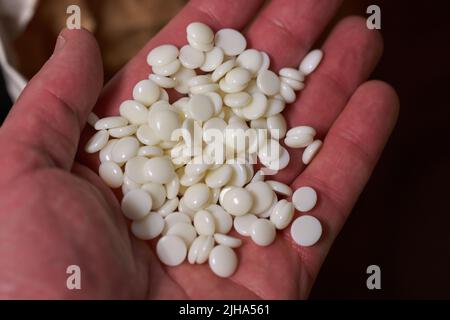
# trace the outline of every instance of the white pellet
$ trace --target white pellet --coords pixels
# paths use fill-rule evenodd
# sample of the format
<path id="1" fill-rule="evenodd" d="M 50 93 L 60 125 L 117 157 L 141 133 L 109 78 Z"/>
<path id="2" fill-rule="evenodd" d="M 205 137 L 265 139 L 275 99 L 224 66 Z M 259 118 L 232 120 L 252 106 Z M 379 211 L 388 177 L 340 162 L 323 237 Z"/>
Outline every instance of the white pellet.
<path id="1" fill-rule="evenodd" d="M 210 253 L 214 246 L 214 240 L 212 236 L 208 236 L 200 235 L 193 241 L 190 247 L 188 254 L 188 262 L 191 264 L 198 263 L 196 264 L 201 264 L 207 261 Z"/>
<path id="2" fill-rule="evenodd" d="M 157 212 L 162 216 L 165 217 L 171 213 L 175 212 L 179 204 L 179 199 L 176 197 L 172 199 L 167 199 L 167 201 L 159 208 Z"/>
<path id="3" fill-rule="evenodd" d="M 305 165 L 309 164 L 319 151 L 323 144 L 321 140 L 316 140 L 309 144 L 303 152 L 302 156 L 302 160 Z"/>
<path id="4" fill-rule="evenodd" d="M 215 222 L 213 216 L 206 210 L 200 210 L 194 215 L 194 219 L 193 221 L 195 229 L 199 235 L 213 235 L 215 231 Z"/>
<path id="5" fill-rule="evenodd" d="M 155 74 L 150 74 L 149 77 L 149 79 L 153 81 L 158 85 L 163 88 L 173 88 L 176 86 L 176 82 L 172 78 L 159 75 Z"/>
<path id="6" fill-rule="evenodd" d="M 237 57 L 236 61 L 237 65 L 244 68 L 248 70 L 253 74 L 255 74 L 259 71 L 261 67 L 263 62 L 263 58 L 261 53 L 257 50 L 253 49 L 248 49 L 244 51 Z"/>
<path id="7" fill-rule="evenodd" d="M 284 199 L 281 200 L 275 205 L 271 213 L 270 217 L 270 221 L 274 224 L 277 229 L 281 230 L 285 228 L 289 225 L 293 218 L 294 211 L 294 207 L 292 203 Z"/>
<path id="8" fill-rule="evenodd" d="M 310 52 L 304 57 L 299 66 L 299 71 L 303 73 L 304 75 L 308 75 L 312 73 L 317 67 L 320 63 L 322 59 L 323 55 L 322 51 L 318 49 L 317 49 Z"/>
<path id="9" fill-rule="evenodd" d="M 163 184 L 168 183 L 172 180 L 175 174 L 174 171 L 173 166 L 170 161 L 167 157 L 153 157 L 146 162 L 144 169 L 150 181 Z"/>
<path id="10" fill-rule="evenodd" d="M 292 223 L 291 230 L 291 235 L 294 241 L 301 246 L 309 247 L 313 245 L 320 239 L 322 232 L 322 227 L 318 219 L 312 216 L 305 215 L 298 218 Z"/>
<path id="11" fill-rule="evenodd" d="M 122 187 L 122 191 L 123 195 L 124 195 L 130 191 L 133 190 L 140 189 L 141 185 L 132 180 L 126 175 L 124 174 Z"/>
<path id="12" fill-rule="evenodd" d="M 167 45 L 162 45 L 157 47 L 150 51 L 150 52 L 147 57 L 147 63 L 151 66 L 161 66 L 166 65 L 174 61 L 177 57 L 179 52 L 178 48 L 172 45 L 166 44 Z"/>
<path id="13" fill-rule="evenodd" d="M 140 156 L 150 157 L 159 156 L 163 156 L 163 151 L 161 148 L 154 146 L 143 146 L 139 148 L 138 151 L 137 155 Z"/>
<path id="14" fill-rule="evenodd" d="M 158 138 L 164 141 L 170 141 L 173 131 L 179 128 L 181 124 L 179 116 L 176 112 L 169 109 L 163 109 L 161 110 L 157 110 L 151 113 L 153 114 L 148 118 L 148 123 L 153 132 L 155 133 Z"/>
<path id="15" fill-rule="evenodd" d="M 105 161 L 100 164 L 99 171 L 99 175 L 108 186 L 112 188 L 118 188 L 122 185 L 123 181 L 123 173 L 121 169 L 115 162 L 109 161 Z"/>
<path id="16" fill-rule="evenodd" d="M 176 59 L 170 63 L 166 65 L 160 66 L 153 66 L 152 69 L 153 73 L 154 73 L 161 76 L 170 76 L 174 74 L 180 69 L 181 65 L 180 60 L 178 59 Z"/>
<path id="17" fill-rule="evenodd" d="M 301 82 L 296 80 L 284 77 L 280 77 L 281 82 L 286 84 L 294 90 L 297 91 L 302 90 L 304 87 L 304 83 Z"/>
<path id="18" fill-rule="evenodd" d="M 202 183 L 198 183 L 188 187 L 188 188 L 185 193 L 183 198 L 187 206 L 193 210 L 198 210 L 204 208 L 208 201 L 210 196 L 210 191 L 207 185 Z"/>
<path id="19" fill-rule="evenodd" d="M 203 64 L 200 68 L 202 71 L 207 72 L 211 72 L 213 71 L 222 64 L 224 58 L 224 54 L 222 49 L 219 47 L 214 47 L 212 50 L 205 53 L 205 59 Z"/>
<path id="20" fill-rule="evenodd" d="M 108 129 L 126 126 L 128 123 L 127 119 L 124 118 L 120 116 L 112 116 L 110 117 L 106 117 L 101 119 L 97 121 L 95 125 L 95 129 L 98 130 Z"/>
<path id="21" fill-rule="evenodd" d="M 233 222 L 234 229 L 241 235 L 246 236 L 250 236 L 251 230 L 251 226 L 258 218 L 253 214 L 246 214 L 244 215 L 235 217 L 234 221 Z"/>
<path id="22" fill-rule="evenodd" d="M 246 92 L 242 91 L 242 92 L 226 94 L 223 101 L 228 106 L 234 108 L 242 108 L 248 105 L 251 101 L 252 97 Z"/>
<path id="23" fill-rule="evenodd" d="M 162 234 L 166 234 L 169 229 L 173 226 L 178 223 L 182 223 L 191 224 L 191 219 L 187 214 L 180 212 L 173 212 L 168 215 L 164 218 L 165 222 L 165 229 Z"/>
<path id="24" fill-rule="evenodd" d="M 317 200 L 317 195 L 314 189 L 310 187 L 306 186 L 305 187 L 301 187 L 296 190 L 293 195 L 292 198 L 293 203 L 296 209 L 301 212 L 307 212 L 313 209 L 316 204 Z"/>
<path id="25" fill-rule="evenodd" d="M 227 73 L 225 77 L 225 81 L 229 84 L 238 86 L 245 85 L 251 80 L 251 74 L 247 69 L 240 67 L 236 67 L 231 70 Z"/>
<path id="26" fill-rule="evenodd" d="M 210 188 L 218 188 L 222 187 L 227 184 L 230 180 L 232 176 L 233 172 L 233 170 L 231 166 L 227 164 L 223 165 L 217 169 L 211 171 L 206 175 L 205 182 Z"/>
<path id="27" fill-rule="evenodd" d="M 210 212 L 213 217 L 215 226 L 215 232 L 226 234 L 230 231 L 233 225 L 233 220 L 232 216 L 228 213 L 220 206 L 215 204 L 212 204 L 205 209 L 209 212 Z"/>
<path id="28" fill-rule="evenodd" d="M 286 196 L 288 197 L 292 195 L 292 189 L 287 185 L 281 182 L 273 180 L 266 180 L 265 182 L 271 187 L 273 191 L 284 196 Z"/>
<path id="29" fill-rule="evenodd" d="M 251 195 L 253 200 L 253 205 L 250 211 L 257 215 L 268 209 L 272 203 L 272 189 L 267 183 L 263 182 L 257 182 L 248 184 L 245 188 Z"/>
<path id="30" fill-rule="evenodd" d="M 215 40 L 214 39 L 214 34 L 210 27 L 203 23 L 199 22 L 195 22 L 191 23 L 187 26 L 186 31 L 187 35 L 198 42 L 203 43 L 210 43 Z"/>
<path id="31" fill-rule="evenodd" d="M 127 161 L 125 165 L 125 174 L 132 180 L 139 184 L 142 184 L 148 182 L 149 180 L 145 172 L 144 167 L 146 163 L 148 160 L 148 158 L 137 156 Z"/>
<path id="32" fill-rule="evenodd" d="M 111 151 L 111 155 L 112 161 L 118 163 L 125 162 L 132 158 L 136 156 L 139 148 L 139 143 L 137 139 L 133 137 L 125 137 L 118 140 L 113 146 Z"/>
<path id="33" fill-rule="evenodd" d="M 260 93 L 254 93 L 253 95 L 252 93 L 252 98 L 250 103 L 244 107 L 240 109 L 244 118 L 248 120 L 253 120 L 257 119 L 261 117 L 266 113 L 268 105 L 267 102 L 267 98 L 264 94 Z"/>
<path id="34" fill-rule="evenodd" d="M 152 210 L 158 210 L 164 204 L 166 197 L 166 192 L 164 186 L 161 184 L 153 182 L 147 182 L 141 186 L 141 189 L 149 193 L 153 201 L 152 206 Z"/>
<path id="35" fill-rule="evenodd" d="M 236 60 L 235 59 L 231 59 L 224 62 L 214 70 L 214 71 L 211 75 L 211 77 L 212 81 L 216 82 L 219 80 L 229 71 L 235 66 L 236 62 Z"/>
<path id="36" fill-rule="evenodd" d="M 283 115 L 279 114 L 277 114 L 267 118 L 267 128 L 270 132 L 271 138 L 279 140 L 285 137 L 287 129 L 287 125 Z"/>
<path id="37" fill-rule="evenodd" d="M 211 269 L 214 273 L 220 277 L 229 277 L 236 271 L 238 261 L 237 256 L 234 251 L 230 247 L 222 245 L 218 245 L 212 249 L 209 255 L 209 265 Z"/>
<path id="38" fill-rule="evenodd" d="M 163 230 L 164 226 L 164 220 L 159 214 L 155 213 L 151 213 L 142 219 L 133 221 L 131 225 L 131 230 L 134 235 L 138 238 L 144 240 L 150 240 L 155 238 L 161 234 Z"/>
<path id="39" fill-rule="evenodd" d="M 211 99 L 207 96 L 200 94 L 196 94 L 191 97 L 188 103 L 188 108 L 189 114 L 192 119 L 201 121 L 205 121 L 209 119 L 214 115 L 215 111 L 214 105 Z"/>
<path id="40" fill-rule="evenodd" d="M 185 68 L 192 69 L 196 69 L 203 65 L 203 64 L 205 60 L 205 56 L 203 52 L 194 48 L 193 47 L 189 45 L 185 45 L 180 49 L 179 58 L 179 59 L 181 63 Z"/>
<path id="41" fill-rule="evenodd" d="M 308 134 L 305 134 L 301 135 L 295 135 L 287 136 L 284 141 L 287 146 L 293 148 L 302 148 L 306 147 L 312 143 L 314 139 L 312 135 Z"/>
<path id="42" fill-rule="evenodd" d="M 238 31 L 230 28 L 226 28 L 218 31 L 215 35 L 215 45 L 223 49 L 224 53 L 229 56 L 234 56 L 238 55 L 244 51 L 246 47 L 247 43 L 245 37 Z"/>
<path id="43" fill-rule="evenodd" d="M 214 236 L 215 241 L 220 245 L 224 245 L 229 247 L 232 248 L 236 248 L 241 246 L 242 242 L 242 240 L 234 237 L 229 236 L 225 234 L 216 233 Z"/>
<path id="44" fill-rule="evenodd" d="M 296 95 L 294 90 L 287 84 L 283 82 L 281 82 L 280 85 L 280 95 L 282 96 L 286 103 L 290 104 L 294 102 L 296 99 Z"/>
<path id="45" fill-rule="evenodd" d="M 262 246 L 267 246 L 271 244 L 275 240 L 276 234 L 276 230 L 274 224 L 270 221 L 266 219 L 258 219 L 253 222 L 250 228 L 250 234 L 251 238 L 257 245 Z"/>
<path id="46" fill-rule="evenodd" d="M 195 71 L 184 67 L 180 67 L 178 71 L 176 73 L 172 75 L 172 79 L 175 81 L 176 85 L 174 88 L 178 92 L 183 94 L 187 94 L 189 91 L 188 81 L 193 77 L 196 75 Z"/>
<path id="47" fill-rule="evenodd" d="M 185 242 L 180 238 L 176 236 L 172 235 L 166 235 L 159 239 L 156 248 L 157 255 L 160 261 L 166 265 L 171 266 L 175 266 L 181 264 L 185 260 L 187 253 L 187 248 Z"/>
<path id="48" fill-rule="evenodd" d="M 230 214 L 236 216 L 244 215 L 249 212 L 252 207 L 254 203 L 251 193 L 247 190 L 243 188 L 235 187 L 227 192 L 224 196 L 222 205 L 225 210 Z"/>
<path id="49" fill-rule="evenodd" d="M 107 142 L 106 146 L 101 149 L 99 153 L 99 158 L 101 162 L 110 161 L 112 161 L 111 153 L 113 145 L 114 146 L 116 142 L 117 144 L 118 139 L 111 139 Z"/>
<path id="50" fill-rule="evenodd" d="M 133 124 L 126 126 L 117 128 L 109 129 L 108 132 L 111 137 L 117 138 L 121 138 L 133 135 L 136 133 L 138 126 L 138 125 Z"/>
<path id="51" fill-rule="evenodd" d="M 193 94 L 204 94 L 213 92 L 219 90 L 219 85 L 215 83 L 209 83 L 211 84 L 199 85 L 191 87 L 190 88 L 190 93 Z"/>
<path id="52" fill-rule="evenodd" d="M 258 71 L 258 73 L 268 69 L 270 65 L 270 59 L 269 55 L 265 52 L 264 51 L 260 51 L 262 58 L 262 62 L 261 66 Z"/>
<path id="53" fill-rule="evenodd" d="M 272 71 L 268 70 L 265 70 L 260 72 L 259 71 L 256 82 L 259 89 L 265 94 L 271 96 L 276 94 L 281 91 L 280 90 L 280 80 L 278 76 Z"/>
<path id="54" fill-rule="evenodd" d="M 304 81 L 304 74 L 298 70 L 294 68 L 283 68 L 279 70 L 279 74 L 282 78 L 283 77 L 301 82 Z"/>
<path id="55" fill-rule="evenodd" d="M 189 34 L 187 37 L 188 42 L 192 47 L 196 49 L 204 52 L 208 52 L 212 50 L 214 46 L 214 44 L 213 42 L 209 43 L 202 43 L 197 41 L 192 37 Z"/>
<path id="56" fill-rule="evenodd" d="M 133 99 L 142 104 L 149 107 L 152 103 L 156 102 L 160 94 L 160 89 L 154 81 L 150 80 L 142 80 L 135 85 L 133 89 Z M 139 114 L 135 115 L 135 118 L 132 117 L 133 123 L 143 123 L 140 121 L 142 117 L 138 117 Z M 138 109 L 135 105 L 133 109 Z M 127 108 L 131 108 L 131 106 Z"/>
<path id="57" fill-rule="evenodd" d="M 94 134 L 88 141 L 85 146 L 85 151 L 88 153 L 94 153 L 99 151 L 103 148 L 105 147 L 108 142 L 109 136 L 109 134 L 107 130 L 100 130 Z"/>
<path id="58" fill-rule="evenodd" d="M 152 205 L 152 199 L 149 194 L 142 190 L 138 189 L 136 190 L 132 190 L 125 195 L 122 200 L 121 205 L 122 210 L 125 216 L 132 220 L 138 220 L 144 218 L 148 213 L 149 215 Z"/>
<path id="59" fill-rule="evenodd" d="M 144 125 L 139 126 L 138 131 L 137 129 L 136 136 L 137 138 L 142 144 L 152 146 L 159 144 L 160 140 L 160 139 L 151 128 L 146 124 L 142 124 Z"/>
<path id="60" fill-rule="evenodd" d="M 195 228 L 193 227 L 191 223 L 178 222 L 180 223 L 176 223 L 169 228 L 167 230 L 166 235 L 174 235 L 182 239 L 185 243 L 188 248 L 195 239 L 197 235 Z"/>

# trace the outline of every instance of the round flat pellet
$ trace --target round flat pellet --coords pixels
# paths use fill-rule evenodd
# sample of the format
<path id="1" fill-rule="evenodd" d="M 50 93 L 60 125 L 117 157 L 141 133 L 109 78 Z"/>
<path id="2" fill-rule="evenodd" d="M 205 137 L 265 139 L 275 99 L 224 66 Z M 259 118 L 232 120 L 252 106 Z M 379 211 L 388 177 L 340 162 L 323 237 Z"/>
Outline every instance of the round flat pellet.
<path id="1" fill-rule="evenodd" d="M 272 71 L 268 70 L 264 70 L 259 73 L 257 77 L 257 82 L 256 82 L 259 89 L 265 94 L 271 96 L 277 94 L 280 90 L 280 80 L 278 76 Z"/>
<path id="2" fill-rule="evenodd" d="M 236 238 L 223 234 L 217 233 L 213 235 L 215 240 L 218 244 L 227 246 L 231 248 L 236 248 L 241 246 L 243 240 Z"/>
<path id="3" fill-rule="evenodd" d="M 194 69 L 198 68 L 203 65 L 203 64 L 205 60 L 205 56 L 203 52 L 194 48 L 193 47 L 189 45 L 184 45 L 180 50 L 179 59 L 182 65 L 186 68 L 190 69 Z"/>
<path id="4" fill-rule="evenodd" d="M 144 218 L 148 214 L 149 214 L 152 207 L 152 199 L 150 195 L 145 191 L 140 189 L 136 189 L 129 192 L 123 197 L 121 204 L 122 211 L 126 217 L 132 220 L 138 220 Z"/>
<path id="5" fill-rule="evenodd" d="M 262 246 L 267 246 L 271 244 L 275 240 L 276 234 L 276 229 L 274 224 L 270 221 L 266 219 L 258 219 L 254 222 L 253 222 L 250 228 L 250 234 L 251 238 L 257 245 Z"/>
<path id="6" fill-rule="evenodd" d="M 293 203 L 296 209 L 301 212 L 307 212 L 313 209 L 316 204 L 317 200 L 317 195 L 316 191 L 312 188 L 307 186 L 303 187 L 301 187 L 296 190 L 293 195 L 292 198 Z"/>
<path id="7" fill-rule="evenodd" d="M 174 61 L 177 57 L 179 52 L 178 48 L 173 45 L 166 44 L 157 47 L 150 51 L 150 52 L 147 57 L 147 63 L 151 66 L 161 66 L 166 65 Z"/>
<path id="8" fill-rule="evenodd" d="M 209 43 L 213 41 L 214 39 L 214 34 L 210 27 L 203 23 L 199 22 L 192 22 L 187 26 L 186 31 L 188 36 L 189 36 L 196 41 L 200 43 Z"/>
<path id="9" fill-rule="evenodd" d="M 309 164 L 319 151 L 323 144 L 321 140 L 316 140 L 307 146 L 302 155 L 302 160 L 305 165 Z"/>
<path id="10" fill-rule="evenodd" d="M 168 235 L 162 237 L 158 242 L 156 248 L 157 254 L 160 261 L 166 265 L 171 266 L 176 266 L 180 264 L 185 260 L 187 253 L 187 248 L 185 242 L 180 238 L 176 236 L 172 235 Z"/>
<path id="11" fill-rule="evenodd" d="M 251 225 L 258 219 L 254 214 L 245 214 L 247 215 L 239 216 L 235 217 L 233 224 L 235 230 L 241 235 L 246 236 L 250 236 L 251 229 Z"/>
<path id="12" fill-rule="evenodd" d="M 298 218 L 292 223 L 291 230 L 291 235 L 294 241 L 301 246 L 305 246 L 306 247 L 314 245 L 320 238 L 322 233 L 322 227 L 319 220 L 313 216 L 305 215 Z"/>
<path id="13" fill-rule="evenodd" d="M 163 230 L 164 226 L 164 219 L 160 214 L 156 213 L 151 213 L 144 218 L 133 222 L 131 226 L 132 233 L 138 238 L 144 240 L 149 240 L 153 239 L 161 234 Z"/>
<path id="14" fill-rule="evenodd" d="M 261 54 L 258 50 L 252 49 L 247 49 L 238 56 L 236 61 L 238 66 L 242 67 L 248 70 L 253 74 L 256 74 L 260 69 L 262 65 L 263 59 Z"/>
<path id="15" fill-rule="evenodd" d="M 205 53 L 205 59 L 203 64 L 200 68 L 202 71 L 207 72 L 211 72 L 213 71 L 222 64 L 224 58 L 224 54 L 222 49 L 219 47 L 215 47 L 210 51 Z"/>
<path id="16" fill-rule="evenodd" d="M 153 73 L 163 76 L 169 76 L 175 74 L 179 69 L 181 65 L 179 60 L 177 59 L 174 60 L 174 61 L 166 65 L 160 66 L 154 66 L 152 67 Z"/>
<path id="17" fill-rule="evenodd" d="M 218 31 L 215 36 L 215 45 L 223 49 L 224 53 L 229 56 L 234 56 L 238 55 L 244 51 L 246 47 L 247 43 L 245 37 L 238 31 L 230 28 L 226 28 Z"/>
<path id="18" fill-rule="evenodd" d="M 205 121 L 209 119 L 214 115 L 215 109 L 214 105 L 211 99 L 205 95 L 199 94 L 192 96 L 188 103 L 188 108 L 190 117 L 195 120 L 201 121 Z"/>
<path id="19" fill-rule="evenodd" d="M 222 245 L 217 245 L 219 246 L 214 247 L 210 253 L 209 258 L 209 265 L 211 269 L 214 273 L 220 277 L 229 277 L 236 271 L 238 261 L 237 256 L 234 251 L 230 247 Z"/>
<path id="20" fill-rule="evenodd" d="M 317 68 L 321 61 L 323 57 L 323 53 L 321 50 L 317 49 L 310 52 L 304 57 L 299 66 L 299 71 L 301 72 L 305 75 L 309 75 L 310 74 Z"/>

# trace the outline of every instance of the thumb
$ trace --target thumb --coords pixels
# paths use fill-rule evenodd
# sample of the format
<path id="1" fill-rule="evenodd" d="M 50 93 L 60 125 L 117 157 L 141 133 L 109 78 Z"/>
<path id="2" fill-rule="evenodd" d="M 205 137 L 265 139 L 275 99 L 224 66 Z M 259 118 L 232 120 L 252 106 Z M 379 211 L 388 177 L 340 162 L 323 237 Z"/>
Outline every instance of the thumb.
<path id="1" fill-rule="evenodd" d="M 59 34 L 54 53 L 37 74 L 32 78 L 11 110 L 0 131 L 0 143 L 11 144 L 16 143 L 38 153 L 41 159 L 47 159 L 48 165 L 56 165 L 67 169 L 71 168 L 76 152 L 81 130 L 84 126 L 88 115 L 95 103 L 102 87 L 103 79 L 103 73 L 101 57 L 97 43 L 93 36 L 87 30 L 71 30 L 65 29 Z"/>

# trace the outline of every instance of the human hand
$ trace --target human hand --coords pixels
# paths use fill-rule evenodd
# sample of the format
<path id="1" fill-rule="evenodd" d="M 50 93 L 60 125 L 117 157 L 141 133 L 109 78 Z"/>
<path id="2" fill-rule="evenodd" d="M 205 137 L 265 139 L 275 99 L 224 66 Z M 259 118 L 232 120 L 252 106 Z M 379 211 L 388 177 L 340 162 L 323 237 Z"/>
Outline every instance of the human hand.
<path id="1" fill-rule="evenodd" d="M 131 236 L 115 195 L 97 176 L 98 158 L 77 150 L 92 133 L 88 127 L 78 139 L 91 109 L 96 102 L 95 112 L 102 116 L 117 114 L 120 102 L 129 98 L 134 84 L 148 75 L 149 71 L 145 57 L 152 47 L 165 43 L 173 43 L 179 46 L 185 42 L 185 26 L 192 21 L 203 21 L 215 30 L 225 27 L 241 29 L 247 26 L 246 36 L 251 47 L 266 51 L 271 57 L 271 69 L 297 65 L 314 43 L 336 11 L 340 1 L 294 0 L 275 0 L 255 17 L 263 0 L 234 1 L 196 0 L 191 2 L 106 85 L 96 104 L 102 85 L 101 59 L 95 40 L 85 31 L 63 31 L 64 42 L 38 74 L 32 79 L 0 130 L 2 180 L 0 190 L 0 298 L 217 298 L 257 298 L 278 299 L 307 297 L 326 254 L 370 175 L 395 123 L 398 111 L 398 102 L 395 92 L 387 85 L 378 81 L 364 82 L 378 61 L 382 50 L 381 37 L 375 32 L 367 29 L 363 19 L 352 17 L 344 19 L 334 28 L 322 47 L 325 56 L 321 65 L 309 78 L 296 103 L 286 108 L 285 115 L 290 127 L 305 124 L 316 128 L 325 145 L 308 168 L 302 168 L 299 150 L 292 150 L 291 164 L 276 177 L 296 188 L 308 184 L 318 191 L 319 201 L 312 214 L 320 220 L 324 228 L 322 239 L 313 247 L 299 247 L 291 239 L 288 231 L 283 232 L 271 246 L 262 248 L 246 240 L 238 251 L 239 268 L 231 278 L 223 279 L 214 275 L 206 265 L 191 265 L 186 263 L 174 268 L 161 265 L 148 244 Z M 82 272 L 82 289 L 70 291 L 66 287 L 66 267 L 73 264 L 79 265 Z"/>

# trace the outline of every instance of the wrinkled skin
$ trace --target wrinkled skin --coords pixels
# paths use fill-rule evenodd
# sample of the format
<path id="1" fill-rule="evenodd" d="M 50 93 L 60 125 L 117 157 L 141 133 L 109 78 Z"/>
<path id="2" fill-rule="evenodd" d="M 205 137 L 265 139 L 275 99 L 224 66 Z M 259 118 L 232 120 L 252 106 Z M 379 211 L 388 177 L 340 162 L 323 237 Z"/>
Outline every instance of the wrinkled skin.
<path id="1" fill-rule="evenodd" d="M 133 85 L 151 72 L 145 58 L 150 49 L 163 43 L 185 44 L 185 27 L 191 21 L 202 21 L 217 29 L 224 27 L 244 28 L 250 46 L 268 52 L 272 59 L 271 70 L 277 70 L 285 66 L 297 66 L 300 60 L 310 49 L 338 8 L 339 0 L 275 0 L 260 12 L 261 0 L 234 1 L 196 0 L 191 2 L 103 88 L 100 54 L 94 38 L 84 30 L 63 30 L 55 53 L 28 85 L 0 130 L 1 167 L 0 196 L 0 298 L 134 298 L 140 299 L 201 298 L 307 298 L 324 258 L 368 179 L 395 124 L 398 112 L 398 99 L 393 89 L 381 81 L 365 82 L 382 54 L 382 41 L 379 34 L 366 28 L 364 18 L 347 17 L 336 25 L 323 44 L 324 60 L 314 74 L 309 77 L 295 104 L 287 107 L 284 113 L 290 126 L 305 124 L 315 127 L 324 143 L 322 150 L 306 170 L 301 164 L 299 150 L 293 150 L 291 164 L 277 176 L 279 180 L 289 183 L 294 188 L 304 185 L 313 186 L 319 193 L 319 202 L 311 214 L 319 218 L 324 228 L 322 239 L 314 247 L 302 248 L 293 243 L 288 229 L 279 234 L 274 244 L 263 249 L 246 240 L 237 253 L 240 261 L 238 270 L 231 278 L 221 279 L 212 274 L 207 265 L 183 265 L 173 268 L 162 267 L 153 252 L 154 243 L 146 243 L 131 236 L 115 194 L 107 188 L 95 173 L 98 167 L 98 155 L 88 155 L 81 149 L 94 130 L 85 126 L 87 115 L 95 105 L 94 111 L 100 116 L 117 114 L 120 102 L 130 98 Z M 81 290 L 67 290 L 66 285 L 66 267 L 73 264 L 81 266 Z"/>

